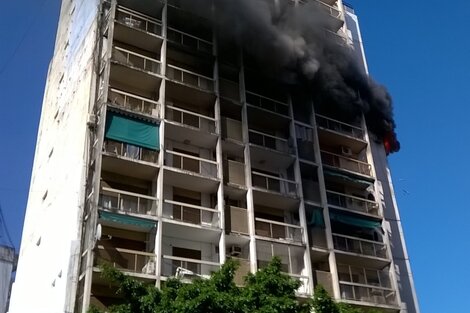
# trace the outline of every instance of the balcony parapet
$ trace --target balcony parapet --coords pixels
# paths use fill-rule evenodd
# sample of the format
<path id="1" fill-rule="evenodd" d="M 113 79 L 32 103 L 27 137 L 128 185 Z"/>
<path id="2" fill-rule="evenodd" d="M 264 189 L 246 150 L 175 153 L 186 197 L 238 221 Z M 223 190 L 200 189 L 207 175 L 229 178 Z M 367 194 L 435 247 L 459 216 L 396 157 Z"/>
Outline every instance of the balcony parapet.
<path id="1" fill-rule="evenodd" d="M 162 24 L 159 20 L 146 15 L 124 7 L 122 6 L 118 6 L 115 19 L 119 22 L 129 27 L 140 30 L 159 36 L 161 36 L 162 32 Z"/>
<path id="2" fill-rule="evenodd" d="M 136 68 L 153 74 L 160 75 L 161 73 L 161 62 L 155 59 L 117 46 L 113 46 L 112 53 L 112 60 L 118 63 L 126 65 L 130 67 Z"/>
<path id="3" fill-rule="evenodd" d="M 217 170 L 218 166 L 217 162 L 199 157 L 194 156 L 187 154 L 170 150 L 165 150 L 165 158 L 168 166 L 182 170 L 189 171 L 194 173 L 212 177 L 215 178 L 217 177 Z M 170 162 L 170 158 L 173 160 Z"/>
<path id="4" fill-rule="evenodd" d="M 316 113 L 316 121 L 318 126 L 335 132 L 353 137 L 357 139 L 364 140 L 364 130 L 360 127 L 356 126 L 336 120 Z"/>
<path id="5" fill-rule="evenodd" d="M 209 278 L 210 274 L 220 269 L 220 263 L 208 261 L 174 256 L 168 255 L 162 255 L 163 266 L 162 271 L 162 276 L 169 277 L 175 277 L 179 276 L 179 278 L 191 279 L 199 277 L 200 278 Z"/>
<path id="6" fill-rule="evenodd" d="M 297 194 L 297 183 L 294 181 L 262 173 L 256 171 L 252 171 L 253 187 L 264 189 L 270 191 L 276 192 L 287 195 L 296 196 Z"/>
<path id="7" fill-rule="evenodd" d="M 387 246 L 383 243 L 354 237 L 337 234 L 333 233 L 333 238 L 334 248 L 341 251 L 350 253 L 361 254 L 359 255 L 374 257 L 384 259 L 388 259 Z"/>
<path id="8" fill-rule="evenodd" d="M 253 106 L 276 113 L 287 116 L 289 115 L 289 108 L 288 104 L 268 97 L 254 93 L 255 92 L 246 91 L 246 99 L 247 103 Z"/>
<path id="9" fill-rule="evenodd" d="M 164 204 L 163 217 L 183 222 L 211 228 L 220 228 L 220 212 L 216 209 L 181 202 L 170 200 L 164 200 Z"/>
<path id="10" fill-rule="evenodd" d="M 154 253 L 151 253 L 114 247 L 110 248 L 99 244 L 95 249 L 95 265 L 99 265 L 104 263 L 109 264 L 113 267 L 124 271 L 138 274 L 151 275 L 155 275 L 156 265 L 156 257 Z M 118 253 L 119 258 L 115 257 Z"/>
<path id="11" fill-rule="evenodd" d="M 194 112 L 188 110 L 173 106 L 170 102 L 166 104 L 165 108 L 167 112 L 165 116 L 170 120 L 178 123 L 184 125 L 192 127 L 212 133 L 215 133 L 216 127 L 216 119 L 212 117 L 207 116 Z"/>
<path id="12" fill-rule="evenodd" d="M 199 88 L 203 90 L 213 92 L 214 90 L 214 82 L 213 78 L 196 73 L 173 65 L 169 64 L 167 66 L 167 74 L 166 72 L 168 78 L 184 84 Z"/>
<path id="13" fill-rule="evenodd" d="M 338 168 L 355 172 L 364 175 L 371 176 L 371 165 L 365 162 L 342 155 L 337 154 L 325 151 L 321 151 L 322 164 Z"/>
<path id="14" fill-rule="evenodd" d="M 303 244 L 303 228 L 298 225 L 291 224 L 259 218 L 255 218 L 255 231 L 256 235 L 273 239 L 282 240 L 291 243 L 293 242 Z"/>
<path id="15" fill-rule="evenodd" d="M 250 143 L 260 146 L 278 151 L 284 153 L 290 153 L 289 141 L 287 139 L 250 129 L 249 132 L 249 139 Z"/>
<path id="16" fill-rule="evenodd" d="M 108 154 L 123 157 L 132 160 L 142 161 L 146 162 L 155 163 L 157 162 L 158 152 L 156 151 L 121 142 L 119 142 L 109 139 L 105 138 L 103 146 L 103 151 Z"/>
<path id="17" fill-rule="evenodd" d="M 327 190 L 327 196 L 328 204 L 335 207 L 352 211 L 357 212 L 373 215 L 377 217 L 381 217 L 381 213 L 379 211 L 379 206 L 377 202 L 370 200 L 354 196 Z"/>
<path id="18" fill-rule="evenodd" d="M 113 88 L 110 88 L 108 95 L 108 100 L 110 104 L 116 105 L 125 109 L 128 109 L 134 112 L 141 113 L 154 116 L 155 117 L 159 117 L 160 106 L 159 102 L 127 92 Z"/>
<path id="19" fill-rule="evenodd" d="M 202 52 L 209 53 L 211 54 L 213 45 L 212 42 L 198 37 L 182 31 L 168 26 L 167 30 L 167 34 L 168 40 L 174 42 L 178 44 L 192 48 Z"/>
<path id="20" fill-rule="evenodd" d="M 143 215 L 149 215 L 156 216 L 157 198 L 149 196 L 111 188 L 102 186 L 101 188 L 99 201 L 100 205 L 103 209 L 114 210 L 125 213 L 131 213 Z"/>

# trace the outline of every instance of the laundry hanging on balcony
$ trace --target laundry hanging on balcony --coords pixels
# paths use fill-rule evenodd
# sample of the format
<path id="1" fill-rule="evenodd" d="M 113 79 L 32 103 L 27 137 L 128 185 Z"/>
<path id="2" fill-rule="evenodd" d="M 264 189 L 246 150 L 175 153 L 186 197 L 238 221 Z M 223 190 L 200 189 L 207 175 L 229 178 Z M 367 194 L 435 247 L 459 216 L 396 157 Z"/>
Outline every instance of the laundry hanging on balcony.
<path id="1" fill-rule="evenodd" d="M 322 208 L 314 208 L 311 212 L 310 218 L 307 222 L 308 226 L 325 228 L 325 223 L 323 215 L 323 211 Z"/>
<path id="2" fill-rule="evenodd" d="M 154 124 L 146 121 L 133 119 L 108 110 L 106 120 L 105 137 L 109 139 L 127 143 L 133 145 L 153 150 L 159 150 L 159 125 Z"/>
<path id="3" fill-rule="evenodd" d="M 122 224 L 137 227 L 145 230 L 149 230 L 156 227 L 156 222 L 148 220 L 127 215 L 109 212 L 104 211 L 100 211 L 99 216 L 100 220 L 106 222 Z"/>
<path id="4" fill-rule="evenodd" d="M 375 221 L 367 219 L 360 218 L 349 215 L 334 212 L 330 212 L 330 219 L 337 222 L 353 226 L 367 228 L 372 229 L 376 229 L 381 227 L 381 223 L 379 221 Z"/>

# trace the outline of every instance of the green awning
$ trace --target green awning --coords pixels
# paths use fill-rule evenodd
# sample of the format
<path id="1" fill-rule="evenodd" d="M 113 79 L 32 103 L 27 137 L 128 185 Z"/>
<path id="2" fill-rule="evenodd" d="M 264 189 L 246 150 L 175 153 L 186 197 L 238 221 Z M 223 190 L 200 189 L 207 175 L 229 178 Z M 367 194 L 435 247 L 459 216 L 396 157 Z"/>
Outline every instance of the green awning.
<path id="1" fill-rule="evenodd" d="M 374 182 L 352 177 L 344 174 L 339 173 L 334 171 L 324 170 L 324 175 L 334 177 L 340 178 L 340 179 L 358 184 L 369 186 L 369 185 L 374 184 L 372 183 Z"/>
<path id="2" fill-rule="evenodd" d="M 334 212 L 330 212 L 330 219 L 337 222 L 354 226 L 372 229 L 380 228 L 381 227 L 381 223 L 377 221 L 355 217 L 348 215 Z"/>
<path id="3" fill-rule="evenodd" d="M 310 218 L 307 222 L 308 227 L 309 226 L 315 227 L 320 227 L 324 228 L 325 227 L 325 223 L 323 215 L 323 211 L 322 208 L 315 208 L 311 211 L 310 215 L 311 214 Z"/>
<path id="4" fill-rule="evenodd" d="M 148 220 L 127 215 L 109 212 L 103 211 L 99 211 L 99 216 L 100 220 L 115 223 L 123 224 L 132 226 L 136 226 L 143 229 L 149 230 L 155 227 L 156 227 L 156 223 L 157 222 Z"/>
<path id="5" fill-rule="evenodd" d="M 105 137 L 109 139 L 118 141 L 153 150 L 159 150 L 159 126 L 150 122 L 133 119 L 110 111 L 108 111 L 106 120 Z"/>

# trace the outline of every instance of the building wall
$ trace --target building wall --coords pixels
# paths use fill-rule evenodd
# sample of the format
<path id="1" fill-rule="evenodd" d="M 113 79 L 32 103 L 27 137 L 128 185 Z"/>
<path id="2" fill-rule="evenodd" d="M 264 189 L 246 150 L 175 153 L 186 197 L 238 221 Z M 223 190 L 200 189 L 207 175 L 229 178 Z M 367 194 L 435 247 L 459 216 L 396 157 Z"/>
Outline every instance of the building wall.
<path id="1" fill-rule="evenodd" d="M 84 175 L 87 162 L 87 121 L 94 81 L 93 52 L 95 48 L 98 1 L 82 0 L 63 1 L 54 54 L 49 68 L 39 127 L 28 201 L 22 237 L 17 274 L 13 287 L 10 308 L 11 313 L 36 312 L 64 312 L 67 297 L 66 292 L 67 284 L 73 283 L 74 275 L 70 271 L 78 253 L 75 242 L 79 240 L 81 211 L 84 196 L 83 192 L 85 183 Z"/>

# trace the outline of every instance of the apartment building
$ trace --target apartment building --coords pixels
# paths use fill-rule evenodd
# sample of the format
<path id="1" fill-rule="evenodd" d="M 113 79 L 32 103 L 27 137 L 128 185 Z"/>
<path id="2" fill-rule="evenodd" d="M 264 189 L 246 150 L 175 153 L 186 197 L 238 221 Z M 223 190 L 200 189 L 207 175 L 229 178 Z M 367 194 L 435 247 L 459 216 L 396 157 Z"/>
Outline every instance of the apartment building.
<path id="1" fill-rule="evenodd" d="M 236 44 L 220 43 L 223 35 L 213 24 L 217 1 L 197 1 L 188 6 L 184 1 L 128 0 L 63 0 L 55 50 L 48 75 L 16 279 L 13 288 L 10 312 L 85 312 L 90 305 L 104 308 L 120 301 L 113 289 L 100 276 L 99 264 L 106 261 L 136 279 L 160 286 L 170 277 L 177 276 L 189 281 L 194 277 L 207 277 L 229 258 L 236 258 L 241 264 L 236 276 L 237 283 L 242 284 L 241 277 L 264 266 L 275 256 L 281 257 L 284 272 L 301 283 L 297 296 L 310 297 L 316 284 L 322 284 L 335 299 L 365 308 L 377 308 L 385 312 L 419 312 L 411 272 L 383 145 L 371 139 L 364 120 L 353 123 L 343 121 L 330 112 L 323 112 L 308 94 L 295 92 L 283 86 L 277 78 L 269 75 Z M 338 0 L 269 1 L 272 6 L 291 5 L 300 10 L 314 2 L 328 21 L 326 34 L 342 45 L 354 50 L 360 63 L 367 71 L 357 18 L 353 10 Z"/>

